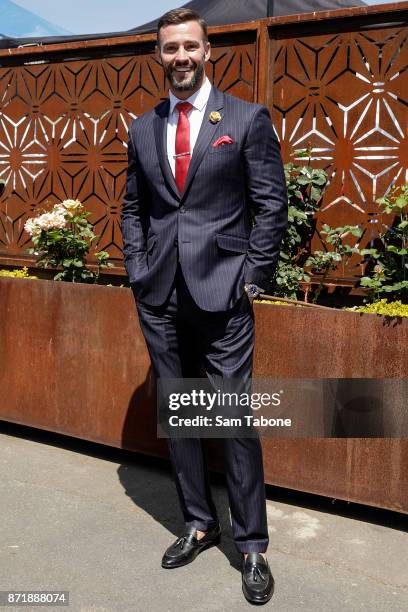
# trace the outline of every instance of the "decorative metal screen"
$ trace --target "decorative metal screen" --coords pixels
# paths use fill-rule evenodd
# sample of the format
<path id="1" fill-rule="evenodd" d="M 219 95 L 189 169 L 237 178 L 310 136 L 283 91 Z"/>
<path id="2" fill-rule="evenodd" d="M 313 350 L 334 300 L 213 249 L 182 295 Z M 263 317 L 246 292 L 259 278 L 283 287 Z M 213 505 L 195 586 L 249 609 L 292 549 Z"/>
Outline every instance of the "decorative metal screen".
<path id="1" fill-rule="evenodd" d="M 143 44 L 120 56 L 77 59 L 65 55 L 57 61 L 41 57 L 40 63 L 0 67 L 0 177 L 7 179 L 7 188 L 0 204 L 0 259 L 10 263 L 25 257 L 31 241 L 23 228 L 26 220 L 36 208 L 68 198 L 78 198 L 92 213 L 91 220 L 99 237 L 97 248 L 107 250 L 119 270 L 123 270 L 121 246 L 120 216 L 127 166 L 127 130 L 132 119 L 155 106 L 167 95 L 162 68 L 155 58 L 153 44 Z M 225 42 L 216 37 L 207 72 L 210 78 L 219 88 L 247 100 L 254 100 L 256 33 L 244 36 L 239 33 Z"/>
<path id="2" fill-rule="evenodd" d="M 392 184 L 408 181 L 408 66 L 407 27 L 381 27 L 351 31 L 321 33 L 322 28 L 320 24 L 306 34 L 277 35 L 271 42 L 271 67 L 273 87 L 271 91 L 274 124 L 281 140 L 283 156 L 287 161 L 296 150 L 311 149 L 311 162 L 328 170 L 330 181 L 319 215 L 320 221 L 313 246 L 320 249 L 324 247 L 320 238 L 319 225 L 324 222 L 333 227 L 358 224 L 365 228 L 359 246 L 369 245 L 387 219 L 379 214 L 376 199 L 383 196 Z M 351 262 L 349 269 L 337 271 L 346 278 L 362 273 L 356 256 Z"/>

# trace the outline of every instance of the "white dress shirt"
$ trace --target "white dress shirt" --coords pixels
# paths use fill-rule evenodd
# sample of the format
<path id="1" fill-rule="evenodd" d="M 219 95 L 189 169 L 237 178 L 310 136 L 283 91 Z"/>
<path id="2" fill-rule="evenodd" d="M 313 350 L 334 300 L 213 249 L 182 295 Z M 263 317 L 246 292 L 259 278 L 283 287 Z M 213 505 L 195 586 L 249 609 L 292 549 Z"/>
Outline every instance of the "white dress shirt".
<path id="1" fill-rule="evenodd" d="M 170 106 L 169 111 L 167 129 L 167 150 L 168 160 L 174 176 L 175 174 L 175 146 L 176 132 L 179 114 L 178 110 L 174 107 L 180 102 L 187 102 L 191 103 L 193 107 L 188 114 L 190 125 L 190 150 L 192 154 L 201 126 L 212 87 L 210 82 L 206 76 L 203 86 L 191 96 L 185 100 L 181 100 L 174 95 L 170 90 L 169 93 Z"/>

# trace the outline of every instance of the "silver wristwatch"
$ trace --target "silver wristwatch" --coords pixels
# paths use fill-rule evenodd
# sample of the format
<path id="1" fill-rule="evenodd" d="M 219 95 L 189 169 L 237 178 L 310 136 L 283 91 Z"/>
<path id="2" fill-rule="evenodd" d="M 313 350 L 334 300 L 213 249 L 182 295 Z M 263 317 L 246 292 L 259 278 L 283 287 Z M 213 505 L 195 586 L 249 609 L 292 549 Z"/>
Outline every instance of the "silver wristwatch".
<path id="1" fill-rule="evenodd" d="M 244 289 L 248 296 L 250 300 L 254 299 L 260 295 L 264 290 L 253 283 L 245 283 L 244 288 Z"/>

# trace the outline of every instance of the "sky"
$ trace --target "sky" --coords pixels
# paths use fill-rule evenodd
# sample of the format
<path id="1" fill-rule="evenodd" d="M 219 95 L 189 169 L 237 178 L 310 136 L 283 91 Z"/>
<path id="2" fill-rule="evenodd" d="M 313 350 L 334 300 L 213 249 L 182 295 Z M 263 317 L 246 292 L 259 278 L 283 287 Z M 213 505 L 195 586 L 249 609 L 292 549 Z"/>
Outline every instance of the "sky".
<path id="1" fill-rule="evenodd" d="M 142 0 L 12 0 L 17 4 L 31 11 L 50 22 L 75 34 L 98 33 L 127 30 L 147 22 L 158 17 L 168 10 L 185 4 L 188 0 L 154 0 L 150 2 Z M 397 0 L 364 0 L 369 4 L 378 4 L 391 2 Z"/>
<path id="2" fill-rule="evenodd" d="M 189 0 L 154 0 L 150 2 L 142 0 L 12 0 L 16 4 L 29 10 L 50 22 L 75 34 L 96 33 L 127 30 L 147 22 L 159 16 L 168 10 L 184 5 Z"/>

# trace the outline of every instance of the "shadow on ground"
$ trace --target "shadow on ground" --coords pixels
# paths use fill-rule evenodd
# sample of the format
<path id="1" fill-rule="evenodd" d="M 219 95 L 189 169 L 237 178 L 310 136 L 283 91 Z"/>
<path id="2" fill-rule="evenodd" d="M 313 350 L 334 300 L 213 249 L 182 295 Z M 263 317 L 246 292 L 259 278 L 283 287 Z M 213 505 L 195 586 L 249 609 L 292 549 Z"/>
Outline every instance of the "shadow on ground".
<path id="1" fill-rule="evenodd" d="M 17 437 L 31 440 L 120 464 L 117 471 L 125 494 L 138 506 L 169 531 L 169 545 L 183 531 L 183 522 L 169 461 L 74 438 L 67 436 L 12 423 L 0 421 L 0 432 Z M 307 509 L 319 511 L 393 529 L 404 532 L 408 531 L 406 515 L 395 512 L 376 508 L 268 485 L 266 491 L 268 499 Z M 228 506 L 228 498 L 223 475 L 212 472 L 211 477 L 213 495 L 223 529 L 223 537 L 219 548 L 236 569 L 240 569 L 240 556 L 235 550 L 231 531 Z"/>

